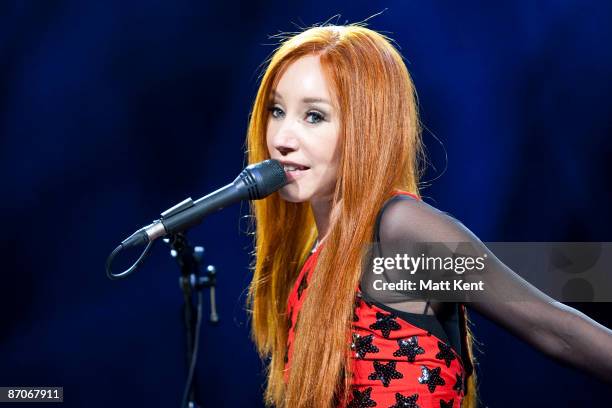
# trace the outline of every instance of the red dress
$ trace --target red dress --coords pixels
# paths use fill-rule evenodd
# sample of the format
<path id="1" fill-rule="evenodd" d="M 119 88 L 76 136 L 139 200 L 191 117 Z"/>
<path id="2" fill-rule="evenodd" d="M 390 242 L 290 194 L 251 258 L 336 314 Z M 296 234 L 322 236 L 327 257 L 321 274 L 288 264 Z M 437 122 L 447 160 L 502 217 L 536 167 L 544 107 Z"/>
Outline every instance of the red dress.
<path id="1" fill-rule="evenodd" d="M 439 408 L 450 407 L 459 408 L 464 394 L 465 371 L 461 357 L 451 346 L 434 335 L 428 330 L 405 320 L 382 305 L 367 300 L 357 288 L 350 348 L 353 353 L 351 359 L 353 376 L 352 381 L 351 396 L 346 407 L 350 408 L 373 407 L 395 408 L 404 407 L 434 407 Z M 317 261 L 321 246 L 309 256 L 302 268 L 288 299 L 287 312 L 289 327 L 285 373 L 286 379 L 292 356 L 297 317 L 308 292 L 308 283 Z"/>

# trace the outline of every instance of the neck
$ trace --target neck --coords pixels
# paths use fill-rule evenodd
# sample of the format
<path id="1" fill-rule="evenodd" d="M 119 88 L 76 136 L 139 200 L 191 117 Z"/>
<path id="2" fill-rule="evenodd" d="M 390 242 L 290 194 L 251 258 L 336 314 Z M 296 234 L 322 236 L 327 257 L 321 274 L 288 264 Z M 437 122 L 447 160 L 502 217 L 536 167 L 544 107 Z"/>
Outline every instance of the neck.
<path id="1" fill-rule="evenodd" d="M 322 242 L 326 237 L 329 231 L 330 218 L 332 206 L 332 199 L 326 199 L 319 201 L 311 201 L 310 203 L 312 211 L 314 216 L 317 229 L 318 233 L 318 243 Z"/>

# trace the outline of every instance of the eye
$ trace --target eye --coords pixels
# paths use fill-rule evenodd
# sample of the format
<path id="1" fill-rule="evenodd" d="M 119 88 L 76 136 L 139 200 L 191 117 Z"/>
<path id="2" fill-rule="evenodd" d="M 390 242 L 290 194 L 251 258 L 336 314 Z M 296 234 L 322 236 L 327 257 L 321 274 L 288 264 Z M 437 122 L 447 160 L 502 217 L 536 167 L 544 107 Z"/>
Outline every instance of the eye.
<path id="1" fill-rule="evenodd" d="M 320 112 L 316 111 L 308 111 L 306 115 L 306 120 L 308 123 L 315 124 L 325 120 L 325 116 Z"/>
<path id="2" fill-rule="evenodd" d="M 268 109 L 272 117 L 277 119 L 283 116 L 284 116 L 284 111 L 280 108 L 276 106 L 270 106 Z"/>

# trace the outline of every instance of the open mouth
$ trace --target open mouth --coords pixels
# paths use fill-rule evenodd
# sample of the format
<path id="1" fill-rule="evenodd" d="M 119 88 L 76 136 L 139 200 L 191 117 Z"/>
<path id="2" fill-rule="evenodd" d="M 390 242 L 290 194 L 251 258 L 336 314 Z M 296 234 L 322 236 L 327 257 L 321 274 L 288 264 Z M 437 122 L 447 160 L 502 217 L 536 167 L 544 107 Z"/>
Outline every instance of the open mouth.
<path id="1" fill-rule="evenodd" d="M 309 167 L 298 165 L 289 165 L 287 164 L 283 166 L 284 171 L 287 172 L 294 172 L 308 170 L 309 168 Z"/>
<path id="2" fill-rule="evenodd" d="M 288 182 L 291 183 L 302 177 L 306 174 L 306 171 L 310 169 L 310 167 L 301 165 L 296 163 L 282 163 L 285 174 Z"/>

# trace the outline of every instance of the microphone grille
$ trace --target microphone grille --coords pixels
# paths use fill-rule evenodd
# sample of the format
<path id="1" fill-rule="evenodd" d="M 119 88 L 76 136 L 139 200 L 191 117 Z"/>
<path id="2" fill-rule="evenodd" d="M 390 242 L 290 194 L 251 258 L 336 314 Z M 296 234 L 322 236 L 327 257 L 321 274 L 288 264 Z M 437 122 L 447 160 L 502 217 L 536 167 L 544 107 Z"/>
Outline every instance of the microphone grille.
<path id="1" fill-rule="evenodd" d="M 264 198 L 283 187 L 287 182 L 286 175 L 282 165 L 276 160 L 270 159 L 262 162 L 251 165 L 245 168 L 243 180 L 247 182 L 250 200 L 255 200 Z"/>

